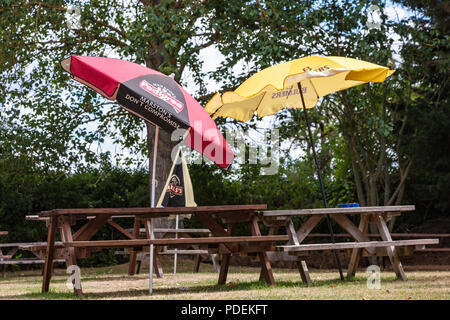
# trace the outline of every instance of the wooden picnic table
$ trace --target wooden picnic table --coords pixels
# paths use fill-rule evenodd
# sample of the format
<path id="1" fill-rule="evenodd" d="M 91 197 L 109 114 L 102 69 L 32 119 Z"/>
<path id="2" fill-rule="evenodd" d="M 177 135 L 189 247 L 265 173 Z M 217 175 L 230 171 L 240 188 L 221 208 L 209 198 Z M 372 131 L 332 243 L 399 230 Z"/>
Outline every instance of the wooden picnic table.
<path id="1" fill-rule="evenodd" d="M 264 205 L 241 205 L 164 208 L 126 208 L 56 209 L 38 213 L 39 218 L 47 218 L 48 232 L 47 244 L 45 249 L 46 255 L 43 278 L 42 292 L 48 292 L 52 271 L 52 263 L 56 252 L 65 258 L 67 267 L 71 265 L 77 265 L 77 258 L 83 257 L 91 250 L 99 250 L 112 247 L 123 248 L 133 248 L 130 263 L 130 270 L 134 270 L 134 265 L 136 261 L 136 253 L 143 250 L 151 245 L 160 246 L 172 246 L 176 248 L 182 248 L 190 244 L 196 244 L 212 253 L 217 253 L 222 255 L 218 284 L 222 284 L 226 282 L 230 259 L 232 253 L 256 253 L 259 257 L 261 264 L 261 275 L 267 283 L 274 285 L 275 283 L 267 251 L 274 250 L 275 241 L 288 241 L 288 235 L 276 235 L 262 236 L 258 224 L 258 218 L 262 210 L 268 208 Z M 154 239 L 152 219 L 159 217 L 166 217 L 175 214 L 192 214 L 207 228 L 211 231 L 212 237 L 207 237 L 168 239 Z M 92 237 L 107 223 L 108 223 L 125 235 L 129 240 L 111 240 L 91 241 Z M 111 220 L 113 216 L 135 217 L 135 222 L 133 235 Z M 238 223 L 248 223 L 251 231 L 251 236 L 233 236 L 234 226 Z M 88 219 L 87 223 L 73 233 L 72 227 L 79 219 Z M 139 233 L 142 223 L 146 227 L 146 239 L 139 239 Z M 57 228 L 60 230 L 61 245 L 55 244 Z M 82 288 L 73 288 L 77 296 L 82 296 Z M 157 273 L 158 266 L 155 258 L 153 264 Z M 219 223 L 217 219 L 226 225 L 226 229 Z"/>
<path id="2" fill-rule="evenodd" d="M 405 280 L 407 279 L 405 274 L 396 249 L 397 246 L 420 246 L 439 243 L 439 239 L 393 240 L 386 223 L 394 216 L 398 216 L 402 213 L 415 210 L 414 205 L 404 206 L 384 206 L 362 207 L 334 208 L 309 209 L 277 210 L 264 211 L 262 217 L 264 224 L 269 227 L 269 234 L 277 234 L 279 227 L 285 227 L 289 238 L 288 244 L 276 247 L 277 251 L 285 252 L 291 255 L 297 255 L 296 261 L 302 280 L 307 283 L 311 283 L 306 263 L 301 257 L 311 251 L 352 249 L 346 277 L 350 278 L 354 276 L 362 254 L 371 255 L 387 255 L 398 278 Z M 338 223 L 356 242 L 302 244 L 304 241 L 325 215 L 330 215 L 331 219 Z M 370 241 L 368 227 L 370 222 L 374 222 L 383 241 Z M 292 219 L 297 216 L 310 216 L 296 231 Z M 360 215 L 359 227 L 355 225 L 346 215 Z M 382 248 L 382 254 L 377 248 Z"/>

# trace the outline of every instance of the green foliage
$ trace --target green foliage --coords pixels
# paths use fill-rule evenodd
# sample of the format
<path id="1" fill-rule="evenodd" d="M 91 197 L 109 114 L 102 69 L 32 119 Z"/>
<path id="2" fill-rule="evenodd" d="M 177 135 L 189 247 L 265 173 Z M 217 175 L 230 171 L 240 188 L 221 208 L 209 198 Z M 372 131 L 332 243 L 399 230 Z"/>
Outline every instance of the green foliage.
<path id="1" fill-rule="evenodd" d="M 8 162 L 0 162 L 0 230 L 8 230 L 9 234 L 3 241 L 16 242 L 29 242 L 46 241 L 47 229 L 44 222 L 24 220 L 26 215 L 32 215 L 44 210 L 49 210 L 57 208 L 77 208 L 84 207 L 88 208 L 103 207 L 136 207 L 147 206 L 149 197 L 148 186 L 148 177 L 146 171 L 129 171 L 122 169 L 89 170 L 69 175 L 61 172 L 45 171 L 31 171 L 27 165 L 28 164 L 13 160 Z M 119 258 L 113 255 L 113 250 L 106 250 L 80 263 L 88 265 L 106 265 L 117 262 Z M 104 226 L 94 238 L 103 239 L 114 237 L 124 237 L 109 226 Z M 119 223 L 126 228 L 131 228 L 134 222 L 129 219 L 124 219 Z"/>

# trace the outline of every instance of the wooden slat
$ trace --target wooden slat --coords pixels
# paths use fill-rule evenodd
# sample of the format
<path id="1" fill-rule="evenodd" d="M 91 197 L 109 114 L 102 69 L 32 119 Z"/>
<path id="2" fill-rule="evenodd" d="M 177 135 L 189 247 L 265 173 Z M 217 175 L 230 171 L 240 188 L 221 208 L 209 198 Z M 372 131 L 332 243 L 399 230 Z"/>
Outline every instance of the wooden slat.
<path id="1" fill-rule="evenodd" d="M 364 248 L 368 248 L 398 246 L 403 246 L 427 244 L 438 244 L 440 240 L 436 239 L 421 239 L 419 240 L 408 240 L 386 241 L 380 241 L 358 242 L 333 243 L 317 244 L 306 244 L 297 246 L 293 245 L 277 246 L 276 249 L 280 251 L 306 251 L 343 249 Z"/>
<path id="2" fill-rule="evenodd" d="M 201 234 L 203 233 L 208 234 L 212 232 L 208 229 L 181 229 L 159 228 L 155 228 L 154 231 L 154 233 L 194 233 Z"/>
<path id="3" fill-rule="evenodd" d="M 312 283 L 307 266 L 305 261 L 298 259 L 296 262 L 297 266 L 297 270 L 298 269 L 301 276 L 302 281 L 308 285 L 311 285 Z"/>
<path id="4" fill-rule="evenodd" d="M 124 235 L 128 238 L 131 239 L 135 239 L 135 237 L 133 235 L 123 228 L 118 224 L 111 219 L 107 221 L 108 223 L 109 224 Z"/>
<path id="5" fill-rule="evenodd" d="M 362 214 L 367 213 L 390 212 L 400 212 L 415 211 L 415 205 L 408 205 L 406 206 L 384 206 L 362 207 L 336 208 L 330 208 L 308 209 L 282 210 L 268 210 L 263 212 L 263 217 L 286 216 L 311 215 L 335 214 Z"/>
<path id="6" fill-rule="evenodd" d="M 395 247 L 397 252 L 399 256 L 409 256 L 419 248 L 420 248 L 426 245 L 418 245 L 416 246 L 397 246 Z M 376 252 L 375 254 L 370 254 L 366 251 L 363 249 L 359 248 L 362 252 L 360 256 L 361 257 L 375 257 L 373 256 L 382 257 L 388 257 L 387 250 L 386 252 L 386 247 L 377 247 L 379 248 L 374 248 Z M 350 256 L 355 249 L 345 249 L 346 252 L 345 252 L 347 256 Z"/>
<path id="7" fill-rule="evenodd" d="M 289 238 L 289 244 L 295 245 L 299 245 L 300 243 L 298 240 L 297 235 L 295 230 L 294 225 L 291 219 L 289 219 L 289 223 L 288 223 L 287 227 L 286 227 Z"/>
<path id="8" fill-rule="evenodd" d="M 227 232 L 225 230 L 221 224 L 220 224 L 208 214 L 199 212 L 201 213 L 196 214 L 196 218 L 205 226 L 209 229 L 210 229 L 213 236 L 216 237 L 227 237 L 231 236 L 233 232 L 232 228 L 228 228 Z M 237 244 L 233 243 L 230 243 L 225 245 L 228 249 L 232 251 L 236 251 L 237 249 Z"/>
<path id="9" fill-rule="evenodd" d="M 356 227 L 353 223 L 347 216 L 343 215 L 335 214 L 331 214 L 331 215 L 336 222 L 346 231 L 351 234 L 354 239 L 360 242 L 367 242 L 371 240 L 365 235 L 363 233 L 360 229 Z M 369 253 L 374 254 L 375 252 L 373 248 L 369 247 L 370 248 L 366 248 L 366 249 Z"/>
<path id="10" fill-rule="evenodd" d="M 347 278 L 351 278 L 355 275 L 361 256 L 364 253 L 362 248 L 354 248 L 351 255 L 347 270 Z M 358 229 L 359 230 L 368 238 L 367 234 L 367 230 L 369 226 L 370 218 L 370 216 L 366 215 L 362 215 L 360 221 Z"/>
<path id="11" fill-rule="evenodd" d="M 442 233 L 444 234 L 438 234 L 418 233 L 391 233 L 391 237 L 394 238 L 436 238 L 441 238 L 450 237 L 450 234 Z M 310 237 L 330 237 L 330 234 L 326 233 L 311 233 L 307 236 Z M 349 234 L 341 233 L 337 234 L 334 234 L 335 237 L 353 237 Z M 381 237 L 381 235 L 379 234 L 366 234 L 366 236 L 375 238 L 377 237 Z"/>
<path id="12" fill-rule="evenodd" d="M 162 239 L 157 239 L 119 240 L 88 241 L 76 241 L 64 243 L 65 247 L 100 247 L 104 248 L 123 247 L 136 247 L 147 246 L 151 244 L 162 246 L 163 245 L 190 244 L 223 244 L 230 243 L 253 242 L 266 242 L 283 241 L 288 240 L 288 235 L 278 235 L 276 236 L 255 236 L 233 237 L 216 237 L 194 238 Z"/>
<path id="13" fill-rule="evenodd" d="M 33 259 L 13 259 L 0 261 L 0 265 L 26 264 L 44 264 L 45 262 L 45 260 L 41 259 L 37 259 L 31 258 Z M 66 261 L 63 259 L 55 259 L 54 258 L 53 263 L 63 263 Z"/>
<path id="14" fill-rule="evenodd" d="M 166 216 L 172 214 L 186 214 L 202 212 L 207 213 L 213 212 L 217 214 L 223 212 L 255 211 L 268 209 L 266 204 L 257 204 L 255 205 L 235 205 L 213 206 L 183 207 L 150 208 L 150 207 L 120 208 L 87 208 L 65 209 L 55 209 L 38 213 L 39 217 L 46 217 L 56 215 L 121 215 L 125 216 L 134 215 L 143 215 L 148 214 L 153 217 L 162 216 Z"/>
<path id="15" fill-rule="evenodd" d="M 99 216 L 94 219 L 91 220 L 73 235 L 73 240 L 85 241 L 90 239 L 100 230 L 103 225 L 107 222 L 108 218 L 107 216 Z M 81 232 L 79 231 L 82 230 Z"/>
<path id="16" fill-rule="evenodd" d="M 296 232 L 297 236 L 298 242 L 301 243 L 317 225 L 320 221 L 322 219 L 323 215 L 313 215 L 304 223 L 301 226 Z"/>
<path id="17" fill-rule="evenodd" d="M 131 276 L 135 274 L 136 274 L 137 251 L 133 250 L 130 255 L 130 260 L 128 268 L 128 274 Z M 141 220 L 135 219 L 134 222 L 133 231 L 133 235 L 135 239 L 138 239 L 139 237 L 140 230 L 141 224 Z"/>
<path id="18" fill-rule="evenodd" d="M 172 255 L 176 254 L 185 255 L 204 254 L 209 254 L 208 250 L 197 250 L 194 249 L 190 250 L 168 250 L 160 252 L 158 252 L 158 255 Z"/>
<path id="19" fill-rule="evenodd" d="M 64 221 L 61 227 L 61 235 L 62 239 L 65 239 L 63 241 L 67 242 L 71 242 L 73 241 L 73 237 L 71 228 L 70 223 L 70 218 L 66 216 L 65 215 L 64 220 Z M 68 267 L 73 265 L 77 266 L 77 262 L 75 248 L 71 247 L 67 249 L 68 253 L 66 259 L 66 266 L 68 269 Z M 74 287 L 74 291 L 78 298 L 83 296 L 83 294 L 81 286 L 81 282 L 79 288 Z M 73 284 L 75 284 L 77 280 L 73 279 Z"/>
<path id="20" fill-rule="evenodd" d="M 402 265 L 399 258 L 396 250 L 394 246 L 387 246 L 386 249 L 388 255 L 392 266 L 394 271 L 399 279 L 405 280 L 406 282 L 407 278 Z M 391 236 L 388 228 L 385 221 L 381 215 L 374 214 L 371 219 L 375 220 L 378 230 L 381 235 L 382 239 L 387 242 L 392 241 L 392 237 Z M 408 241 L 424 241 L 423 240 L 405 240 Z M 427 244 L 425 243 L 417 243 L 420 244 Z"/>
<path id="21" fill-rule="evenodd" d="M 170 233 L 168 234 L 175 233 L 195 234 L 209 234 L 212 232 L 208 229 L 184 229 L 164 228 L 155 228 L 153 233 Z M 145 228 L 140 228 L 139 233 L 145 233 Z M 128 229 L 124 229 L 128 232 L 133 232 L 133 229 L 129 228 Z"/>
<path id="22" fill-rule="evenodd" d="M 266 282 L 270 285 L 274 286 L 275 282 L 271 266 L 270 261 L 265 251 L 258 253 L 261 266 L 260 279 L 265 277 Z M 251 227 L 252 235 L 257 236 L 261 236 L 261 234 L 258 223 L 257 217 L 253 217 L 252 221 L 251 222 Z M 267 236 L 270 237 L 277 237 L 275 236 Z"/>
<path id="23" fill-rule="evenodd" d="M 52 217 L 49 224 L 48 231 L 46 251 L 46 257 L 44 265 L 43 278 L 42 289 L 42 293 L 48 292 L 49 288 L 50 280 L 52 275 L 53 263 L 55 244 L 57 224 L 57 217 Z"/>
<path id="24" fill-rule="evenodd" d="M 46 250 L 47 246 L 47 243 L 45 242 L 38 242 L 36 243 L 29 243 L 19 244 L 18 247 L 19 250 L 36 251 L 42 250 Z M 63 243 L 61 242 L 55 242 L 54 245 L 54 247 L 59 248 L 63 247 Z"/>
<path id="25" fill-rule="evenodd" d="M 450 252 L 450 248 L 423 248 L 419 249 L 417 249 L 414 251 L 421 252 Z"/>
<path id="26" fill-rule="evenodd" d="M 278 251 L 274 251 L 272 252 L 267 252 L 268 258 L 269 256 L 270 261 L 291 261 L 293 262 L 298 261 L 298 258 L 294 256 L 288 254 L 288 252 Z M 303 252 L 303 256 L 308 256 L 308 252 Z"/>
<path id="27" fill-rule="evenodd" d="M 228 272 L 229 264 L 231 255 L 229 254 L 224 254 L 222 257 L 219 274 L 218 284 L 221 285 L 225 284 Z"/>

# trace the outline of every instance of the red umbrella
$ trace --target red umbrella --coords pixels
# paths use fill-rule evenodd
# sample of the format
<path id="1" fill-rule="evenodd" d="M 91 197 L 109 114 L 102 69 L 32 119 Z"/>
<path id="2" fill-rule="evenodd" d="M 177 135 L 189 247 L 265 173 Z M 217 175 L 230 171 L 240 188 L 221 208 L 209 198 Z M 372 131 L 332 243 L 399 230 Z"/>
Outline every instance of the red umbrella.
<path id="1" fill-rule="evenodd" d="M 223 168 L 228 168 L 234 156 L 226 141 L 209 115 L 197 101 L 192 97 L 176 82 L 171 78 L 159 72 L 131 62 L 112 58 L 80 56 L 73 56 L 61 62 L 62 67 L 76 80 L 90 87 L 108 99 L 117 101 L 123 108 L 165 130 L 170 131 L 177 129 L 187 129 L 188 133 L 184 139 L 186 145 L 199 152 Z"/>
<path id="2" fill-rule="evenodd" d="M 76 80 L 90 87 L 108 99 L 118 102 L 123 108 L 149 122 L 153 123 L 156 127 L 153 157 L 151 206 L 155 207 L 155 174 L 159 127 L 171 132 L 177 129 L 184 129 L 188 130 L 183 135 L 186 145 L 206 156 L 222 168 L 228 168 L 234 156 L 226 141 L 209 115 L 197 101 L 193 98 L 176 82 L 171 78 L 159 72 L 134 63 L 117 59 L 100 57 L 72 56 L 61 62 L 62 67 Z M 150 245 L 150 270 L 149 290 L 152 294 L 153 258 L 153 245 Z"/>

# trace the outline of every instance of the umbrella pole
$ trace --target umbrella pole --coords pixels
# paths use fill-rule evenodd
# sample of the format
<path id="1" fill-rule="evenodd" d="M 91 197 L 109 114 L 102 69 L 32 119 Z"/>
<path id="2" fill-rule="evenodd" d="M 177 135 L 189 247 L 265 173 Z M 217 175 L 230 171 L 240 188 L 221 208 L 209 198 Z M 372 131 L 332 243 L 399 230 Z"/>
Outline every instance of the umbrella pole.
<path id="1" fill-rule="evenodd" d="M 155 125 L 155 135 L 153 155 L 152 170 L 152 181 L 151 179 L 152 186 L 151 203 L 151 207 L 154 208 L 155 206 L 155 194 L 156 182 L 155 178 L 156 168 L 157 153 L 159 138 L 159 127 Z M 149 293 L 152 294 L 153 284 L 153 267 L 154 249 L 154 245 L 150 243 L 150 250 L 149 273 Z M 153 231 L 153 219 L 150 219 L 150 236 L 152 239 L 154 234 Z"/>
<path id="2" fill-rule="evenodd" d="M 306 122 L 310 141 L 313 153 L 314 159 L 319 180 L 324 206 L 326 208 L 328 207 L 324 184 L 322 179 L 321 172 L 315 149 L 315 145 L 312 136 L 309 119 L 307 113 L 304 100 L 301 84 L 300 82 L 297 83 L 300 94 Z M 331 220 L 329 214 L 326 214 L 327 223 L 331 238 L 332 243 L 335 243 L 334 234 L 331 223 Z M 343 282 L 344 279 L 341 263 L 336 250 L 333 250 L 338 268 L 339 269 L 340 277 Z"/>
<path id="3" fill-rule="evenodd" d="M 177 250 L 175 247 L 174 262 L 174 274 L 176 274 L 177 262 Z M 175 230 L 178 230 L 179 222 L 179 217 L 177 214 L 176 217 Z M 176 240 L 178 238 L 178 234 L 176 231 L 175 236 Z"/>

